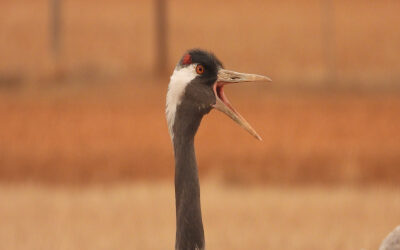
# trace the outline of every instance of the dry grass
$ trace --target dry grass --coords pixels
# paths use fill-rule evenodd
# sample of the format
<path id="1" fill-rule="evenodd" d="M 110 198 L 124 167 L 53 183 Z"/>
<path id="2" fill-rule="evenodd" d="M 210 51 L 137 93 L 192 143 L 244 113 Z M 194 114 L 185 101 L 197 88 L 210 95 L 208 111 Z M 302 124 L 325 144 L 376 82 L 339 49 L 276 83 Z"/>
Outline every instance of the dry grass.
<path id="1" fill-rule="evenodd" d="M 400 221 L 400 201 L 399 190 L 382 188 L 370 189 L 307 187 L 290 188 L 278 187 L 251 187 L 221 186 L 211 182 L 203 182 L 202 201 L 207 245 L 208 249 L 292 249 L 305 250 L 320 249 L 329 250 L 333 249 L 348 250 L 361 249 L 372 250 L 377 248 L 381 241 Z M 175 218 L 173 185 L 162 183 L 137 183 L 128 185 L 122 184 L 107 187 L 95 186 L 82 189 L 74 188 L 50 188 L 33 185 L 0 185 L 0 195 L 5 202 L 0 202 L 0 248 L 9 250 L 32 249 L 52 250 L 75 249 L 138 249 L 142 250 L 171 249 L 174 243 Z"/>
<path id="2" fill-rule="evenodd" d="M 367 184 L 371 183 L 398 184 L 400 180 L 400 136 L 398 132 L 399 124 L 400 102 L 397 94 L 331 94 L 283 93 L 264 86 L 239 86 L 228 88 L 228 94 L 237 108 L 254 126 L 265 140 L 259 143 L 223 115 L 214 111 L 205 118 L 197 136 L 197 153 L 201 175 L 218 175 L 224 180 L 230 182 L 248 182 L 325 183 Z M 0 110 L 0 180 L 5 181 L 23 181 L 30 180 L 51 182 L 78 183 L 113 181 L 144 178 L 151 179 L 173 176 L 173 154 L 164 116 L 164 101 L 165 89 L 153 88 L 133 88 L 120 86 L 116 94 L 82 92 L 57 95 L 53 93 L 27 97 L 22 94 L 1 97 Z"/>

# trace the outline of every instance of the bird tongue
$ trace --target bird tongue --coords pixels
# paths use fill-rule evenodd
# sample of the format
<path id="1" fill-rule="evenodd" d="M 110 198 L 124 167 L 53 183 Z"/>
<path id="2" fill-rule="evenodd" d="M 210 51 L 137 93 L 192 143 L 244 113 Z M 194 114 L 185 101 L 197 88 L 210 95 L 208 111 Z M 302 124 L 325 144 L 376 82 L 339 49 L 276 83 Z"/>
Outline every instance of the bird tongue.
<path id="1" fill-rule="evenodd" d="M 257 133 L 251 126 L 235 109 L 231 104 L 227 98 L 223 90 L 224 85 L 233 83 L 231 82 L 219 82 L 217 81 L 214 85 L 213 87 L 214 93 L 216 97 L 216 103 L 213 108 L 215 108 L 229 116 L 229 117 L 237 123 L 257 139 L 262 140 L 260 136 Z"/>
<path id="2" fill-rule="evenodd" d="M 233 111 L 238 114 L 238 113 L 231 104 L 227 98 L 225 94 L 223 89 L 225 84 L 230 84 L 232 83 L 218 82 L 215 85 L 216 91 L 215 89 L 216 95 L 228 108 L 229 108 Z"/>

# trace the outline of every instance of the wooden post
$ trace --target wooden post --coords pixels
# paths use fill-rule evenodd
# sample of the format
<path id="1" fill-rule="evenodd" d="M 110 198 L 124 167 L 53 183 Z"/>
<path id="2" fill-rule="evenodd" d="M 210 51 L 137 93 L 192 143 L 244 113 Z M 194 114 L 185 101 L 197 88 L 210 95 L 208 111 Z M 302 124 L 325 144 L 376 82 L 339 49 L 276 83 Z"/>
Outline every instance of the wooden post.
<path id="1" fill-rule="evenodd" d="M 333 0 L 321 0 L 321 19 L 322 39 L 322 43 L 323 55 L 326 67 L 326 77 L 325 81 L 329 84 L 334 84 L 337 80 L 336 60 L 335 51 L 335 36 L 334 15 L 334 11 Z"/>
<path id="2" fill-rule="evenodd" d="M 52 54 L 55 61 L 57 64 L 59 59 L 61 46 L 60 47 L 61 39 L 61 0 L 50 0 L 50 39 Z"/>
<path id="3" fill-rule="evenodd" d="M 155 65 L 156 74 L 161 75 L 167 72 L 168 55 L 167 46 L 168 48 L 167 39 L 167 11 L 166 0 L 155 0 L 156 9 L 155 13 L 155 17 L 156 21 L 155 20 L 156 28 L 155 26 L 156 34 L 156 42 L 155 59 L 156 67 Z"/>

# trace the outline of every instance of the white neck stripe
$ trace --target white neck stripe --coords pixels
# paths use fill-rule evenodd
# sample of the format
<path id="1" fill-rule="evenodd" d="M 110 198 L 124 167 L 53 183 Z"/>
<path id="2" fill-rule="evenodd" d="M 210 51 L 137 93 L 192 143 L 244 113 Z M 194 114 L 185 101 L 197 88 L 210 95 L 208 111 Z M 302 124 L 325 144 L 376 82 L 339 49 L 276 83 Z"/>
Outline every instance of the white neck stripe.
<path id="1" fill-rule="evenodd" d="M 186 67 L 181 68 L 177 66 L 174 71 L 170 79 L 170 82 L 168 88 L 166 102 L 166 115 L 168 126 L 169 132 L 172 139 L 173 137 L 173 127 L 175 119 L 175 115 L 177 106 L 181 103 L 181 99 L 184 93 L 186 87 L 197 75 L 196 70 L 196 66 L 197 65 L 193 64 Z"/>

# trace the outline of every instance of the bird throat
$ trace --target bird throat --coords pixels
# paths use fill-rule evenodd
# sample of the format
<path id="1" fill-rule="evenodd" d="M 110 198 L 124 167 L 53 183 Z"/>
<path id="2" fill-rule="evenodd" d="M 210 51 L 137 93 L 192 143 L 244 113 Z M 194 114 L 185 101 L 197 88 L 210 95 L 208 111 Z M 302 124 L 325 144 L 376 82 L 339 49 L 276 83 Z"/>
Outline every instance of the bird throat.
<path id="1" fill-rule="evenodd" d="M 176 209 L 176 241 L 175 250 L 181 250 L 204 249 L 204 234 L 201 211 L 200 196 L 200 188 L 198 172 L 194 147 L 194 138 L 203 115 L 195 115 L 191 114 L 192 119 L 188 120 L 183 119 L 186 113 L 186 109 L 178 107 L 173 128 L 174 131 L 173 142 L 175 158 L 175 187 Z"/>

